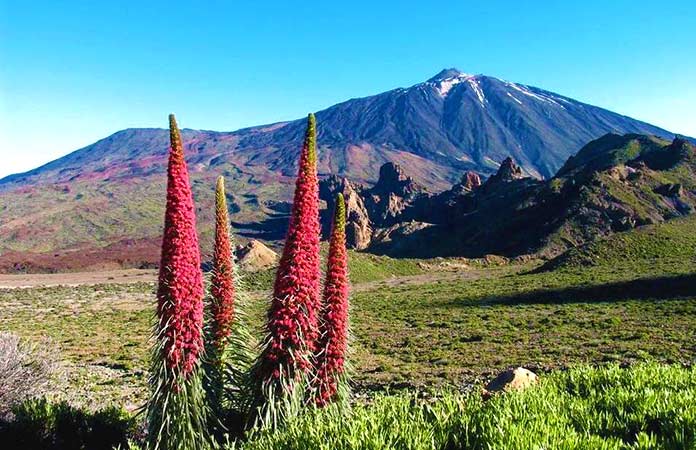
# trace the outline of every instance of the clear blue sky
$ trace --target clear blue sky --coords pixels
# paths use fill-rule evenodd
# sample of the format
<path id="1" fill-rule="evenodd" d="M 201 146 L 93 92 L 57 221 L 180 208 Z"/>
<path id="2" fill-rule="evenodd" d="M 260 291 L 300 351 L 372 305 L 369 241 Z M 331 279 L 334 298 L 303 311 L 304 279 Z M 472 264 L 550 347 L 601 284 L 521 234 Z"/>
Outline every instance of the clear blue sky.
<path id="1" fill-rule="evenodd" d="M 127 127 L 165 127 L 167 113 L 176 112 L 183 127 L 224 130 L 297 118 L 337 102 L 423 81 L 443 68 L 453 66 L 469 73 L 481 73 L 540 87 L 656 124 L 675 132 L 696 136 L 696 10 L 692 0 L 672 1 L 464 1 L 420 2 L 398 1 L 200 1 L 60 1 L 0 0 L 0 176 L 34 167 Z"/>

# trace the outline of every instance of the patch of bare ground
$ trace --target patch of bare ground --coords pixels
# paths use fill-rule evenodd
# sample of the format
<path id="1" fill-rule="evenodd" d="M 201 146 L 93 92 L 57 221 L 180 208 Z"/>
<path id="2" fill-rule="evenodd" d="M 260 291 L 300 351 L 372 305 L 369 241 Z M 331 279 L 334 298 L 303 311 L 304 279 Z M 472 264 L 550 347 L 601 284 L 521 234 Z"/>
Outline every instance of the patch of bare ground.
<path id="1" fill-rule="evenodd" d="M 154 282 L 157 277 L 157 271 L 153 269 L 124 269 L 122 270 L 116 270 L 85 272 L 52 273 L 40 274 L 0 274 L 0 288 L 26 288 L 39 287 L 72 286 L 107 284 L 119 284 L 143 282 Z"/>

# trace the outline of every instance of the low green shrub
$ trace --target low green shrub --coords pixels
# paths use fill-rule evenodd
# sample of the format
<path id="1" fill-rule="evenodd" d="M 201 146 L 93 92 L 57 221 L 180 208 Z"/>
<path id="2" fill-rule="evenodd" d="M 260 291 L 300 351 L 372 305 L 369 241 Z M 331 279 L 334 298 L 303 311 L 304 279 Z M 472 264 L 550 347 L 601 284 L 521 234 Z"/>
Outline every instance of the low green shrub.
<path id="1" fill-rule="evenodd" d="M 136 434 L 136 420 L 122 409 L 112 406 L 93 412 L 72 406 L 66 402 L 52 403 L 44 398 L 25 401 L 13 408 L 13 418 L 0 424 L 0 440 L 3 449 L 40 450 L 110 450 L 119 446 L 127 446 L 129 438 Z"/>

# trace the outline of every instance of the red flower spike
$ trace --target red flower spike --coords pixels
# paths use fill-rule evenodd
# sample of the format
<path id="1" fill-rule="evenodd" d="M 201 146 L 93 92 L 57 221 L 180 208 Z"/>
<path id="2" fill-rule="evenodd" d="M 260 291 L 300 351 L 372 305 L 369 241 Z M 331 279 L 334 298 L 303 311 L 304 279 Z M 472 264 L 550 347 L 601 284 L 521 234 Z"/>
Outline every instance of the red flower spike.
<path id="1" fill-rule="evenodd" d="M 161 355 L 168 367 L 177 371 L 185 378 L 192 372 L 196 365 L 203 347 L 202 327 L 203 323 L 203 302 L 204 292 L 194 206 L 187 168 L 180 134 L 174 115 L 169 115 L 171 146 L 168 167 L 167 199 L 157 297 L 158 301 L 157 309 L 159 337 L 162 343 Z"/>
<path id="2" fill-rule="evenodd" d="M 349 295 L 348 263 L 346 246 L 345 223 L 345 205 L 343 197 L 339 192 L 336 202 L 336 207 L 330 240 L 326 277 L 324 287 L 320 320 L 320 336 L 315 355 L 316 376 L 313 380 L 315 391 L 315 401 L 318 406 L 323 406 L 335 399 L 340 381 L 345 371 L 344 362 L 347 349 L 348 333 Z"/>
<path id="3" fill-rule="evenodd" d="M 318 332 L 316 312 L 320 302 L 320 231 L 315 118 L 311 113 L 308 118 L 308 126 L 301 154 L 292 210 L 286 241 L 277 272 L 271 305 L 268 314 L 266 327 L 269 335 L 269 340 L 261 356 L 259 368 L 261 380 L 266 383 L 282 377 L 292 379 L 309 370 L 311 365 L 311 358 Z"/>

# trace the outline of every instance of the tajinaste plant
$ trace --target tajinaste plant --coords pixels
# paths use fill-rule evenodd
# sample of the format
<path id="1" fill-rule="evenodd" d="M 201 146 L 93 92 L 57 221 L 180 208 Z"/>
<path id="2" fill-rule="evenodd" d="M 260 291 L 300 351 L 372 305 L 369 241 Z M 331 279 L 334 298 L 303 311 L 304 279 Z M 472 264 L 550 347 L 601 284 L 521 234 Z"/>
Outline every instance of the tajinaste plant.
<path id="1" fill-rule="evenodd" d="M 174 450 L 202 449 L 207 447 L 207 410 L 202 382 L 201 359 L 203 352 L 203 302 L 204 292 L 194 206 L 187 168 L 180 134 L 174 115 L 169 116 L 171 145 L 168 166 L 167 198 L 157 298 L 156 321 L 154 329 L 151 373 L 150 378 L 151 396 L 147 406 L 148 448 L 155 450 Z"/>
<path id="2" fill-rule="evenodd" d="M 320 334 L 315 354 L 315 375 L 312 380 L 314 401 L 320 407 L 337 400 L 347 399 L 348 393 L 348 386 L 346 378 L 346 355 L 348 347 L 349 319 L 349 288 L 348 265 L 345 228 L 346 220 L 346 211 L 343 195 L 339 193 L 336 200 L 335 211 L 330 240 L 326 274 L 319 323 Z"/>
<path id="3" fill-rule="evenodd" d="M 317 336 L 317 312 L 320 302 L 320 231 L 315 117 L 310 113 L 304 143 L 300 157 L 299 168 L 288 232 L 276 276 L 271 304 L 268 312 L 266 326 L 267 337 L 263 345 L 262 352 L 254 368 L 254 376 L 257 382 L 254 418 L 267 426 L 275 426 L 284 418 L 295 414 L 303 401 Z"/>
<path id="4" fill-rule="evenodd" d="M 215 235 L 212 270 L 209 296 L 206 333 L 206 389 L 209 404 L 214 415 L 211 427 L 234 434 L 241 433 L 248 413 L 249 401 L 249 386 L 248 373 L 254 359 L 253 341 L 245 316 L 240 306 L 244 299 L 243 291 L 234 288 L 239 282 L 232 251 L 229 221 L 224 181 L 224 176 L 217 179 L 215 195 Z"/>

